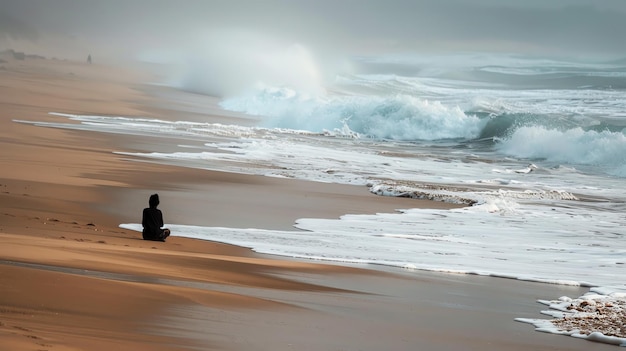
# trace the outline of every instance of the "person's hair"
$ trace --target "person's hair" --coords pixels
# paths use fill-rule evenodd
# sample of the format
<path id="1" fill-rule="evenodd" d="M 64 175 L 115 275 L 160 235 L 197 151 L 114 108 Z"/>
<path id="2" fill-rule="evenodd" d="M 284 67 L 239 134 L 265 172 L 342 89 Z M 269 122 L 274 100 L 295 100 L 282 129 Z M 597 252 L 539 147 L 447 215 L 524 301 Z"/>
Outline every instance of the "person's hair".
<path id="1" fill-rule="evenodd" d="M 158 203 L 160 203 L 158 194 L 154 194 L 150 196 L 149 201 L 149 206 L 155 208 L 160 204 Z"/>

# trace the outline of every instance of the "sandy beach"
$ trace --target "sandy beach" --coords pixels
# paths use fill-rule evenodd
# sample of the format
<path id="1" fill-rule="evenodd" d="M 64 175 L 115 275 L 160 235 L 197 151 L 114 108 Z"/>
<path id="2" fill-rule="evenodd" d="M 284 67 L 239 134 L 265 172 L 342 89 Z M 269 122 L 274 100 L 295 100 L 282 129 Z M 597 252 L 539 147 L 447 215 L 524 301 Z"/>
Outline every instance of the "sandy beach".
<path id="1" fill-rule="evenodd" d="M 344 214 L 390 212 L 399 208 L 452 206 L 438 202 L 382 197 L 368 193 L 368 188 L 216 172 L 139 162 L 113 152 L 140 150 L 145 144 L 157 149 L 160 141 L 154 138 L 72 131 L 21 124 L 13 120 L 55 121 L 49 112 L 147 117 L 177 121 L 183 113 L 191 118 L 224 122 L 224 117 L 187 111 L 174 98 L 182 93 L 142 85 L 153 78 L 146 73 L 96 64 L 37 58 L 15 59 L 3 56 L 0 65 L 0 252 L 0 350 L 306 350 L 610 350 L 612 346 L 534 331 L 531 325 L 516 322 L 514 318 L 542 318 L 537 300 L 582 295 L 585 289 L 477 276 L 414 272 L 342 266 L 292 260 L 256 254 L 248 249 L 172 236 L 166 243 L 143 241 L 139 233 L 118 228 L 120 223 L 137 222 L 150 194 L 159 192 L 166 223 L 273 229 L 290 229 L 295 220 L 303 217 L 336 218 Z"/>

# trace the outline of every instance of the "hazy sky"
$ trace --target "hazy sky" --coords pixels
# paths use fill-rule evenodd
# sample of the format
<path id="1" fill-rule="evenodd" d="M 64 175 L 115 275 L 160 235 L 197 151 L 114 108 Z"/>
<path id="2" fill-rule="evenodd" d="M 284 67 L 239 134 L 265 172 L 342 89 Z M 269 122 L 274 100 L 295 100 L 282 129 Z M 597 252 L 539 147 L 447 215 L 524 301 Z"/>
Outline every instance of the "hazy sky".
<path id="1" fill-rule="evenodd" d="M 361 55 L 383 52 L 426 52 L 443 50 L 524 52 L 581 56 L 609 55 L 626 58 L 626 0 L 356 0 L 61 0 L 0 0 L 0 49 L 12 47 L 45 53 L 69 50 L 131 56 L 143 50 L 186 49 L 206 45 L 216 40 L 252 42 L 261 37 L 287 45 L 298 43 L 314 51 Z M 247 35 L 253 39 L 241 39 Z"/>

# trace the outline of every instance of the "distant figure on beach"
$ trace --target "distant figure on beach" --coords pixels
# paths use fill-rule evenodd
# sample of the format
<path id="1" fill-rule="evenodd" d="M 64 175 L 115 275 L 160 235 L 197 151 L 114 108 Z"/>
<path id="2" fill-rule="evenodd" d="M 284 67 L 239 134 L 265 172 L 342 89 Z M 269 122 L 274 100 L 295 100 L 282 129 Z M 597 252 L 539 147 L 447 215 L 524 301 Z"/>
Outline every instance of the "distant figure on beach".
<path id="1" fill-rule="evenodd" d="M 93 63 L 92 62 L 92 59 L 90 53 L 87 58 L 88 65 L 89 64 Z"/>
<path id="2" fill-rule="evenodd" d="M 152 194 L 149 199 L 149 207 L 144 209 L 142 219 L 143 232 L 142 232 L 144 240 L 161 241 L 165 241 L 170 234 L 170 230 L 162 227 L 164 225 L 162 213 L 157 207 L 160 203 L 158 194 Z"/>

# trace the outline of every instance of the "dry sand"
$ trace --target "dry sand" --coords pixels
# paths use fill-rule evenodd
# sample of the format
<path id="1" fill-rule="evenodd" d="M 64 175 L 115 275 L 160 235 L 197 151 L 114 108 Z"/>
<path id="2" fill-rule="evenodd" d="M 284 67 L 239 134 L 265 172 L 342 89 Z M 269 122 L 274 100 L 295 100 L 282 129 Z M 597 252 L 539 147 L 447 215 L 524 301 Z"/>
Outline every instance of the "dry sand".
<path id="1" fill-rule="evenodd" d="M 55 120 L 48 112 L 112 115 L 145 116 L 166 119 L 225 119 L 185 110 L 178 93 L 140 85 L 152 77 L 116 68 L 57 60 L 31 59 L 19 61 L 4 57 L 0 64 L 0 288 L 0 350 L 301 350 L 607 350 L 615 347 L 532 331 L 532 326 L 515 322 L 514 317 L 539 318 L 537 299 L 582 294 L 581 289 L 475 276 L 373 270 L 280 259 L 256 254 L 244 248 L 174 237 L 165 243 L 140 240 L 140 234 L 118 228 L 120 223 L 137 221 L 150 193 L 160 192 L 167 222 L 220 226 L 289 229 L 297 217 L 335 218 L 346 213 L 390 212 L 398 208 L 446 205 L 433 202 L 377 197 L 364 188 L 204 171 L 130 161 L 111 152 L 159 146 L 160 140 L 46 128 L 17 123 L 12 120 Z"/>

